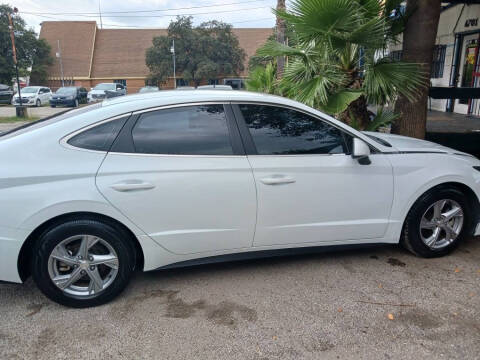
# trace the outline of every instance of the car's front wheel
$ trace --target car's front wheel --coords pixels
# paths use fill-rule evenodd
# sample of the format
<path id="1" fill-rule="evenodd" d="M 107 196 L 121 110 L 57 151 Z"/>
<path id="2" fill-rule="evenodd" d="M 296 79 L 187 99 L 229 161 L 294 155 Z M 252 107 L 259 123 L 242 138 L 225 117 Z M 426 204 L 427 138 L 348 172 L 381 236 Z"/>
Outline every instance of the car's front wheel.
<path id="1" fill-rule="evenodd" d="M 38 239 L 32 260 L 32 276 L 40 290 L 48 297 L 54 301 L 67 306 L 76 307 L 87 307 L 101 305 L 111 300 L 125 288 L 129 281 L 134 268 L 135 258 L 135 250 L 127 233 L 122 229 L 113 225 L 89 219 L 76 219 L 67 221 L 46 231 Z"/>
<path id="2" fill-rule="evenodd" d="M 75 99 L 74 104 L 74 105 L 72 106 L 77 107 L 79 106 L 79 102 L 78 99 Z"/>
<path id="3" fill-rule="evenodd" d="M 38 99 L 36 101 L 36 107 L 40 107 L 41 105 L 41 101 L 42 100 Z"/>
<path id="4" fill-rule="evenodd" d="M 455 188 L 439 187 L 426 193 L 420 197 L 412 207 L 405 221 L 401 241 L 402 245 L 415 254 L 419 256 L 428 257 L 437 257 L 445 255 L 451 252 L 469 233 L 471 221 L 471 210 L 468 200 L 464 194 Z"/>

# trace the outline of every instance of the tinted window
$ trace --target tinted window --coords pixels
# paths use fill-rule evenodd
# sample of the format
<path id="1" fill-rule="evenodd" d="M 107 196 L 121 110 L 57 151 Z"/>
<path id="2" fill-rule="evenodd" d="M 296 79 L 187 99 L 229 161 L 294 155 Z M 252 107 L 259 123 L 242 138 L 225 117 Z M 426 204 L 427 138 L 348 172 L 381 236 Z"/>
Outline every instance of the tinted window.
<path id="1" fill-rule="evenodd" d="M 330 154 L 343 153 L 347 152 L 343 136 L 341 131 L 325 122 L 300 112 L 285 108 L 272 106 L 258 105 L 248 105 L 240 105 L 240 109 L 243 115 L 256 147 L 258 154 L 268 155 L 273 154 Z"/>
<path id="2" fill-rule="evenodd" d="M 110 148 L 127 118 L 126 117 L 106 122 L 91 128 L 75 136 L 68 140 L 68 144 L 77 147 L 91 150 L 104 151 L 109 151 Z"/>
<path id="3" fill-rule="evenodd" d="M 132 131 L 133 140 L 136 151 L 140 153 L 165 154 L 208 155 L 231 155 L 233 152 L 229 137 L 225 113 L 222 105 L 201 105 L 161 110 L 144 114 L 140 117 Z"/>

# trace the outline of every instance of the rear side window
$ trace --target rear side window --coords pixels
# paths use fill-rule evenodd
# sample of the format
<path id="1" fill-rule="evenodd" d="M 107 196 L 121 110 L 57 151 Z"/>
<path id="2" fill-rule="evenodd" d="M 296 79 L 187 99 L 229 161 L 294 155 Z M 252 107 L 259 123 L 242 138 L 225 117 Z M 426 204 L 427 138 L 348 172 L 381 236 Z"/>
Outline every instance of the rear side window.
<path id="1" fill-rule="evenodd" d="M 99 125 L 95 126 L 76 135 L 67 141 L 67 143 L 73 146 L 89 150 L 104 151 L 109 151 L 115 139 L 129 116 L 126 117 L 109 121 Z"/>
<path id="2" fill-rule="evenodd" d="M 313 154 L 335 154 L 348 152 L 342 132 L 338 129 L 324 121 L 295 110 L 281 107 L 264 105 L 242 104 L 240 108 L 257 150 L 257 154 L 266 155 Z"/>
<path id="3" fill-rule="evenodd" d="M 233 151 L 229 135 L 226 116 L 223 105 L 199 105 L 177 108 L 165 109 L 142 114 L 132 130 L 132 137 L 136 153 L 188 155 L 232 155 Z"/>

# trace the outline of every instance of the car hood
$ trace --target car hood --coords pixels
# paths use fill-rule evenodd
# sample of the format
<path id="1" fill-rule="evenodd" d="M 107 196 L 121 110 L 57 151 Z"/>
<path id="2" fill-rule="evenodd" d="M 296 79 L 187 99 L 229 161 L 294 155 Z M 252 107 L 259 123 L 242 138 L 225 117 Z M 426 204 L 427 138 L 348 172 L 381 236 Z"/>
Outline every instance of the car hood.
<path id="1" fill-rule="evenodd" d="M 392 146 L 392 151 L 405 152 L 429 152 L 457 154 L 467 154 L 460 151 L 449 148 L 439 144 L 424 140 L 403 136 L 391 134 L 374 132 L 364 132 L 365 135 L 385 141 Z M 383 144 L 384 146 L 387 144 Z"/>
<path id="2" fill-rule="evenodd" d="M 24 94 L 23 93 L 21 94 L 22 98 L 29 98 L 34 97 L 37 95 L 35 94 L 30 93 Z M 19 97 L 18 93 L 13 96 L 16 98 L 18 98 Z"/>

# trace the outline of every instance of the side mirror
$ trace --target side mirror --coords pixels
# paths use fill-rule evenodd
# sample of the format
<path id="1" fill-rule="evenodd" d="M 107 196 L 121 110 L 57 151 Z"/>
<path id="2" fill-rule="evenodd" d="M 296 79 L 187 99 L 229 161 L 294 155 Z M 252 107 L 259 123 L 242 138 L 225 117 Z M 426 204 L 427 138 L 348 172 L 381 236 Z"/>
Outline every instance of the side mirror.
<path id="1" fill-rule="evenodd" d="M 358 162 L 362 165 L 367 165 L 371 163 L 369 157 L 371 153 L 368 144 L 366 143 L 362 140 L 358 138 L 354 138 L 353 141 L 353 147 L 352 156 L 354 159 L 358 159 Z"/>

